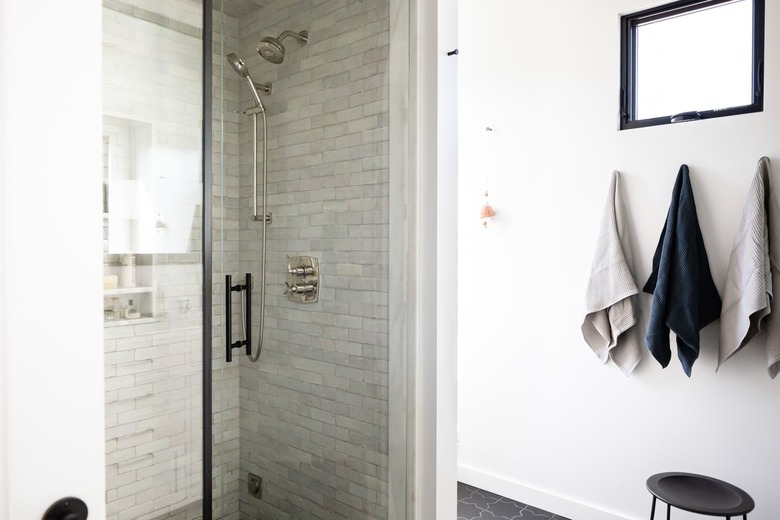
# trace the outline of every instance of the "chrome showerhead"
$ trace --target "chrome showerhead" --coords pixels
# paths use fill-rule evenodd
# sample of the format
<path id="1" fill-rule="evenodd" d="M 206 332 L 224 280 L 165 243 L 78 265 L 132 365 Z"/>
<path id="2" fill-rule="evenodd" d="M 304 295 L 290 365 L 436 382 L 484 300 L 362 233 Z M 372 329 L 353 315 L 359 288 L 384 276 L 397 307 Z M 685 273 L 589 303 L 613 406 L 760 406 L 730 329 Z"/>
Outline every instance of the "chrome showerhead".
<path id="1" fill-rule="evenodd" d="M 250 75 L 248 68 L 242 60 L 234 53 L 229 53 L 226 57 L 233 69 L 246 80 L 256 106 L 264 111 L 264 106 L 261 100 L 255 84 Z"/>
<path id="2" fill-rule="evenodd" d="M 264 37 L 257 47 L 257 51 L 262 58 L 273 64 L 281 64 L 283 61 L 285 53 L 285 48 L 277 38 L 273 37 Z"/>
<path id="3" fill-rule="evenodd" d="M 299 33 L 287 30 L 281 33 L 278 37 L 273 37 L 269 36 L 265 37 L 258 43 L 257 50 L 261 57 L 274 64 L 281 64 L 285 56 L 285 48 L 281 41 L 285 38 L 292 37 L 297 41 L 299 46 L 303 46 L 307 44 L 308 40 L 308 31 L 304 30 Z"/>
<path id="4" fill-rule="evenodd" d="M 245 78 L 249 77 L 249 73 L 248 68 L 242 60 L 234 53 L 229 53 L 226 57 L 228 61 L 234 70 L 240 75 Z"/>

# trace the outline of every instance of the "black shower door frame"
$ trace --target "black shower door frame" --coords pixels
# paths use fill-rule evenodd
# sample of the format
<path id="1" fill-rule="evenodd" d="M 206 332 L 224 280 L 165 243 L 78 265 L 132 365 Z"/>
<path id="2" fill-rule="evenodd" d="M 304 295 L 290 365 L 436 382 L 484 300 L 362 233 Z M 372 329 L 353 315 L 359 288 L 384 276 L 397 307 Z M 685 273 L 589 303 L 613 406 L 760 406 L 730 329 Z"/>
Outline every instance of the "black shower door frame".
<path id="1" fill-rule="evenodd" d="M 212 282 L 212 183 L 213 179 L 212 164 L 212 62 L 211 58 L 213 39 L 213 0 L 203 0 L 202 77 L 203 112 L 202 117 L 202 220 L 202 337 L 202 358 L 203 362 L 202 373 L 202 417 L 203 423 L 202 456 L 202 511 L 204 520 L 212 520 L 213 501 L 212 486 L 212 383 Z"/>

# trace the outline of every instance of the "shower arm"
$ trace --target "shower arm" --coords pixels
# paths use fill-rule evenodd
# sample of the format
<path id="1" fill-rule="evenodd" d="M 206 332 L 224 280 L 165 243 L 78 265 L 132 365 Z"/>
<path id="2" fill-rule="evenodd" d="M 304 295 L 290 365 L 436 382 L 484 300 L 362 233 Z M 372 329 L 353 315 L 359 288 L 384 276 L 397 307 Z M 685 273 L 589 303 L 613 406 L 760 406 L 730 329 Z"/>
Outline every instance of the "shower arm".
<path id="1" fill-rule="evenodd" d="M 301 33 L 297 33 L 293 31 L 289 30 L 285 30 L 276 38 L 280 41 L 288 37 L 294 38 L 297 42 L 299 46 L 305 45 L 308 41 L 308 31 L 301 31 Z"/>

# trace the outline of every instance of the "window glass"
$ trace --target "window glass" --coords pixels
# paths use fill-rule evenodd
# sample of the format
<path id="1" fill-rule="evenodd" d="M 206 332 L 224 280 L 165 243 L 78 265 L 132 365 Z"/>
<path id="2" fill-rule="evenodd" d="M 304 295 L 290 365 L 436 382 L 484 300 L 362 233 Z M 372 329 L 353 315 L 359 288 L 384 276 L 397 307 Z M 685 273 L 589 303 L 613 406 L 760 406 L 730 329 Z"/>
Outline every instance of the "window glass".
<path id="1" fill-rule="evenodd" d="M 762 110 L 763 105 L 760 80 L 763 51 L 763 0 L 721 1 L 680 2 L 623 17 L 622 110 L 621 128 L 669 123 L 676 114 L 691 112 L 685 119 L 700 119 Z"/>

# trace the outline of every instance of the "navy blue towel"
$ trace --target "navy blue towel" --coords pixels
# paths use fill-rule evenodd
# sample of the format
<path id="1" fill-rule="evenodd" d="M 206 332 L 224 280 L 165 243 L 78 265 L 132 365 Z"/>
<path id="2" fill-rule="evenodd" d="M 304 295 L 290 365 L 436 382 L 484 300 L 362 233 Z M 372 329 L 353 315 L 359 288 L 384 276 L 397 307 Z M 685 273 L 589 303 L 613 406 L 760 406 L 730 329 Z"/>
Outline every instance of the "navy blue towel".
<path id="1" fill-rule="evenodd" d="M 650 319 L 645 340 L 651 353 L 664 368 L 669 364 L 671 357 L 669 332 L 673 331 L 677 335 L 678 356 L 686 374 L 690 377 L 693 364 L 699 355 L 699 331 L 720 316 L 721 300 L 711 276 L 707 255 L 698 221 L 687 165 L 683 164 L 678 172 L 667 217 L 653 260 L 653 271 L 642 291 L 653 294 Z"/>

